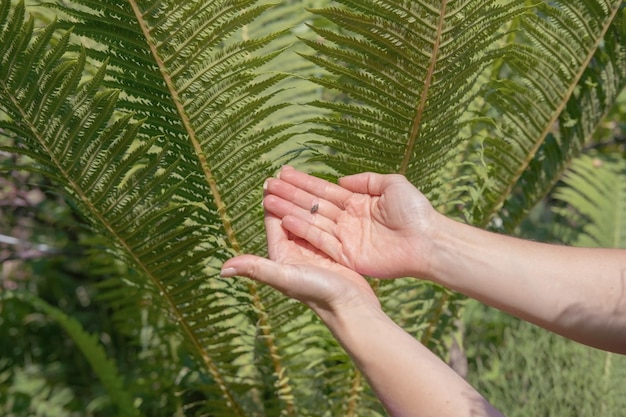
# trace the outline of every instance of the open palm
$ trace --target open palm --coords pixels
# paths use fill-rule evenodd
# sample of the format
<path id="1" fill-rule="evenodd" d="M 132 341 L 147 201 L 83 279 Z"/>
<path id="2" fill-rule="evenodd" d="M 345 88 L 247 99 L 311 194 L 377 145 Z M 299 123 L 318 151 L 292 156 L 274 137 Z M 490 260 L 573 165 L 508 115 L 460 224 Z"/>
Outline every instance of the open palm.
<path id="1" fill-rule="evenodd" d="M 303 173 L 286 166 L 281 171 L 279 179 L 271 179 L 266 183 L 267 193 L 264 202 L 265 208 L 282 219 L 282 226 L 291 233 L 307 241 L 339 263 L 360 273 L 383 278 L 399 277 L 427 270 L 428 254 L 435 221 L 439 216 L 422 193 L 421 193 L 401 175 L 383 175 L 367 173 L 342 178 L 337 185 Z"/>

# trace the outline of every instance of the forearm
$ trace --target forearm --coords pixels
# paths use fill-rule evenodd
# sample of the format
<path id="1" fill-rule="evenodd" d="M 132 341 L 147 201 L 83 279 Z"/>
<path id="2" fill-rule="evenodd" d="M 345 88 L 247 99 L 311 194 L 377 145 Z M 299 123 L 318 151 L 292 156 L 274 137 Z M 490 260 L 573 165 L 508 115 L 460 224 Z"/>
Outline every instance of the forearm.
<path id="1" fill-rule="evenodd" d="M 441 360 L 398 326 L 380 310 L 372 309 L 351 310 L 341 313 L 320 315 L 324 321 L 364 375 L 391 416 L 395 417 L 408 416 L 415 417 L 454 416 L 502 416 L 483 397 Z"/>
<path id="2" fill-rule="evenodd" d="M 430 278 L 436 282 L 574 340 L 596 347 L 626 354 L 626 252 L 617 250 L 576 248 L 538 243 L 491 233 L 446 219 L 441 225 L 434 246 Z"/>

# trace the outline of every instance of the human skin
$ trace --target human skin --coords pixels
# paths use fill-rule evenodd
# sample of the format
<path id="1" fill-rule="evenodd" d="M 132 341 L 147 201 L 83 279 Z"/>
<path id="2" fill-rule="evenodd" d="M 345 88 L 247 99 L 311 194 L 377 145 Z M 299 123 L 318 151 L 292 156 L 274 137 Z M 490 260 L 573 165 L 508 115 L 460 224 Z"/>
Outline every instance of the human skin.
<path id="1" fill-rule="evenodd" d="M 221 273 L 222 277 L 245 276 L 272 286 L 287 295 L 302 302 L 312 309 L 328 327 L 365 376 L 390 415 L 394 417 L 429 417 L 433 416 L 466 417 L 493 417 L 502 416 L 482 396 L 440 359 L 397 325 L 382 310 L 380 304 L 367 281 L 359 274 L 336 262 L 304 240 L 298 238 L 287 231 L 281 224 L 281 218 L 267 211 L 265 217 L 269 259 L 251 255 L 244 255 L 233 258 L 224 263 Z"/>
<path id="2" fill-rule="evenodd" d="M 337 185 L 305 174 L 285 166 L 278 177 L 267 180 L 264 201 L 269 259 L 251 255 L 238 256 L 224 263 L 222 277 L 245 276 L 270 285 L 307 305 L 321 318 L 367 378 L 390 415 L 394 417 L 449 416 L 502 416 L 480 394 L 443 362 L 384 314 L 374 293 L 362 274 L 388 279 L 409 276 L 431 280 L 578 341 L 603 349 L 626 354 L 626 251 L 572 248 L 531 242 L 487 232 L 449 219 L 435 211 L 425 197 L 402 176 L 366 173 L 342 178 Z"/>
<path id="3" fill-rule="evenodd" d="M 278 178 L 269 179 L 265 184 L 266 192 L 264 203 L 266 210 L 282 220 L 281 225 L 286 231 L 306 241 L 339 264 L 359 273 L 381 278 L 414 277 L 430 280 L 566 337 L 600 349 L 626 354 L 626 250 L 578 248 L 532 242 L 489 232 L 452 220 L 434 210 L 427 198 L 402 176 L 365 173 L 341 178 L 337 185 L 287 167 L 283 167 Z M 317 206 L 313 214 L 309 208 Z"/>

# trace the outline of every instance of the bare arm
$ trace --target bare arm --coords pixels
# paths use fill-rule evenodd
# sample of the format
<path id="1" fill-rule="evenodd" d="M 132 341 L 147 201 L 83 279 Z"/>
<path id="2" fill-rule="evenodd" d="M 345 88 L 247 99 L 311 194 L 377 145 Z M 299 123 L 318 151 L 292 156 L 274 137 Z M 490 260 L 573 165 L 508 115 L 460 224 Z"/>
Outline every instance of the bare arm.
<path id="1" fill-rule="evenodd" d="M 249 255 L 240 256 L 229 260 L 223 265 L 222 276 L 242 275 L 270 285 L 309 306 L 323 320 L 370 383 L 379 398 L 392 417 L 429 417 L 434 416 L 467 417 L 493 417 L 502 416 L 481 395 L 442 361 L 416 340 L 405 332 L 383 313 L 379 303 L 366 280 L 362 276 L 322 255 L 307 243 L 290 235 L 281 225 L 279 218 L 269 214 L 265 216 L 270 259 Z"/>
<path id="2" fill-rule="evenodd" d="M 501 417 L 500 412 L 494 408 L 472 387 L 446 364 L 429 350 L 397 325 L 379 309 L 371 310 L 352 309 L 335 312 L 332 316 L 320 316 L 365 376 L 390 415 L 396 417 L 443 416 Z"/>
<path id="3" fill-rule="evenodd" d="M 626 353 L 626 251 L 620 250 L 565 247 L 528 241 L 491 233 L 440 217 L 437 222 L 431 269 L 423 273 L 443 285 L 571 339 L 595 347 L 619 353 Z"/>
<path id="4" fill-rule="evenodd" d="M 266 207 L 283 219 L 284 226 L 294 234 L 308 241 L 340 263 L 360 273 L 386 278 L 413 276 L 431 280 L 567 337 L 591 346 L 626 354 L 626 250 L 573 248 L 532 242 L 491 233 L 453 221 L 436 212 L 424 196 L 402 177 L 397 175 L 361 174 L 341 179 L 338 186 L 286 167 L 281 171 L 280 179 L 271 179 L 267 185 L 270 194 L 266 199 Z M 317 204 L 317 210 L 312 214 L 308 208 Z"/>

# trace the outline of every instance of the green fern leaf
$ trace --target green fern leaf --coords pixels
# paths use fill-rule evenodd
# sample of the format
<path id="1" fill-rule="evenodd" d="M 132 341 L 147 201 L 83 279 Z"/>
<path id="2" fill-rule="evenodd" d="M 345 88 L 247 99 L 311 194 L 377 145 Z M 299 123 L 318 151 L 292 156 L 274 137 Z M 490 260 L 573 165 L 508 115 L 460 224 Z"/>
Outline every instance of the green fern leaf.
<path id="1" fill-rule="evenodd" d="M 527 207 L 537 200 L 550 182 L 554 183 L 563 166 L 556 166 L 554 161 L 569 158 L 579 150 L 583 141 L 600 121 L 617 94 L 613 89 L 623 85 L 623 44 L 618 41 L 623 38 L 622 15 L 622 1 L 616 1 L 600 4 L 594 1 L 539 3 L 535 12 L 520 17 L 520 40 L 507 46 L 507 62 L 515 76 L 499 82 L 507 88 L 497 90 L 497 94 L 489 94 L 487 100 L 497 114 L 499 132 L 485 142 L 493 179 L 479 208 L 484 213 L 479 223 L 486 225 L 490 218 L 500 207 L 517 185 L 530 202 L 520 204 Z M 559 151 L 555 150 L 554 142 L 545 140 L 559 121 L 562 135 L 557 141 Z M 525 174 L 545 177 L 534 192 L 523 185 L 537 180 L 522 178 Z M 568 120 L 579 120 L 581 128 L 572 129 Z M 599 89 L 592 88 L 607 76 L 609 80 Z M 515 213 L 514 203 L 508 207 Z M 540 169 L 546 169 L 545 176 L 540 173 Z M 597 98 L 603 104 L 598 106 Z M 541 152 L 537 153 L 547 141 Z"/>
<path id="2" fill-rule="evenodd" d="M 313 28 L 323 42 L 305 40 L 318 54 L 308 58 L 336 76 L 324 76 L 314 80 L 323 86 L 344 92 L 350 99 L 349 104 L 318 102 L 313 104 L 335 111 L 341 117 L 318 120 L 330 127 L 317 132 L 331 138 L 329 146 L 337 152 L 337 161 L 330 160 L 330 164 L 342 174 L 363 170 L 404 173 L 427 194 L 439 184 L 437 177 L 450 157 L 442 157 L 456 148 L 464 138 L 459 135 L 465 122 L 463 115 L 476 96 L 475 82 L 487 65 L 499 56 L 498 50 L 493 47 L 500 35 L 497 28 L 524 10 L 509 4 L 505 6 L 486 6 L 478 2 L 466 2 L 461 6 L 443 3 L 437 8 L 418 2 L 363 2 L 341 1 L 346 7 L 314 10 L 315 14 L 325 17 L 343 30 Z"/>
<path id="3" fill-rule="evenodd" d="M 263 179 L 280 163 L 274 149 L 291 136 L 286 123 L 260 127 L 269 116 L 286 106 L 275 97 L 281 90 L 272 87 L 286 77 L 282 74 L 258 74 L 253 71 L 267 64 L 277 53 L 256 56 L 252 53 L 280 36 L 280 32 L 252 39 L 237 40 L 242 27 L 257 19 L 271 5 L 255 6 L 256 1 L 216 4 L 177 2 L 162 4 L 83 1 L 82 7 L 53 5 L 70 20 L 56 24 L 95 42 L 88 53 L 78 52 L 79 61 L 42 64 L 40 78 L 55 70 L 58 74 L 50 83 L 49 93 L 57 106 L 48 110 L 51 116 L 67 108 L 66 116 L 54 124 L 59 134 L 44 135 L 13 121 L 29 119 L 15 116 L 6 126 L 28 138 L 35 138 L 28 148 L 42 149 L 37 162 L 68 186 L 93 224 L 109 237 L 125 261 L 137 268 L 140 285 L 152 290 L 155 298 L 171 315 L 210 382 L 205 391 L 215 393 L 213 415 L 245 415 L 244 404 L 253 404 L 261 375 L 230 367 L 234 359 L 252 361 L 257 341 L 264 345 L 272 368 L 268 375 L 276 389 L 269 395 L 278 397 L 277 408 L 295 416 L 295 407 L 284 354 L 277 346 L 275 334 L 287 334 L 302 324 L 278 323 L 284 328 L 274 329 L 275 319 L 264 306 L 284 303 L 284 296 L 253 285 L 202 279 L 206 271 L 215 278 L 217 266 L 234 252 L 264 252 L 264 239 L 259 204 Z M 101 69 L 80 89 L 83 72 L 89 62 L 87 56 L 108 64 L 106 71 Z M 249 316 L 240 306 L 252 304 L 256 317 Z M 287 302 L 290 311 L 303 312 L 303 306 Z M 302 361 L 296 354 L 288 354 L 295 367 Z M 49 161 L 50 148 L 60 157 Z M 119 110 L 131 111 L 132 115 L 119 115 Z M 263 336 L 255 338 L 255 327 Z M 75 48 L 66 42 L 68 53 Z M 9 85 L 5 94 L 14 94 Z M 63 90 L 62 98 L 53 94 Z"/>
<path id="4" fill-rule="evenodd" d="M 314 14 L 324 18 L 330 23 L 324 26 L 313 26 L 319 39 L 303 40 L 317 53 L 306 57 L 328 72 L 312 80 L 330 91 L 338 91 L 343 95 L 336 101 L 317 101 L 312 104 L 328 112 L 327 116 L 314 120 L 320 126 L 311 130 L 319 135 L 330 139 L 312 143 L 311 147 L 330 146 L 331 154 L 319 152 L 317 157 L 342 175 L 363 171 L 403 173 L 428 195 L 437 207 L 447 201 L 442 188 L 451 162 L 455 160 L 468 140 L 469 116 L 480 91 L 478 81 L 489 66 L 506 57 L 498 46 L 504 34 L 500 27 L 526 11 L 525 7 L 511 3 L 496 5 L 479 2 L 464 2 L 460 5 L 443 1 L 435 7 L 423 2 L 401 2 L 397 1 L 371 2 L 339 1 L 342 6 L 313 10 Z M 440 320 L 458 314 L 458 296 L 440 292 L 430 293 L 423 284 L 395 281 L 376 284 L 379 297 L 390 315 L 430 347 L 445 355 L 441 336 L 452 328 L 452 320 Z M 410 305 L 415 307 L 408 316 L 402 305 Z M 370 395 L 361 383 L 361 394 L 365 399 Z M 404 303 L 398 303 L 399 294 L 405 295 Z M 366 412 L 362 404 L 357 413 Z"/>
<path id="5" fill-rule="evenodd" d="M 121 378 L 116 363 L 108 358 L 106 353 L 99 343 L 98 337 L 87 333 L 78 321 L 68 316 L 62 311 L 52 306 L 38 297 L 26 292 L 4 291 L 0 295 L 0 300 L 5 301 L 13 299 L 19 300 L 30 305 L 55 321 L 64 329 L 85 356 L 98 378 L 105 388 L 112 402 L 117 408 L 120 416 L 127 417 L 133 417 L 141 415 L 133 404 L 132 398 L 124 388 L 124 383 Z"/>
<path id="6" fill-rule="evenodd" d="M 215 389 L 221 390 L 223 398 L 233 398 L 232 392 L 210 354 L 199 338 L 191 329 L 191 321 L 185 319 L 193 313 L 176 290 L 182 279 L 191 280 L 195 285 L 188 291 L 197 292 L 202 282 L 197 278 L 203 265 L 198 259 L 211 257 L 212 253 L 199 247 L 201 242 L 198 227 L 187 223 L 197 208 L 172 202 L 171 198 L 182 179 L 175 173 L 178 157 L 170 152 L 168 144 L 154 139 L 139 139 L 141 124 L 128 117 L 115 114 L 118 92 L 100 89 L 98 84 L 104 77 L 96 76 L 81 85 L 86 59 L 84 50 L 74 60 L 58 59 L 62 55 L 53 49 L 51 53 L 35 57 L 38 50 L 19 40 L 31 37 L 32 23 L 14 31 L 0 50 L 6 75 L 0 82 L 0 93 L 5 99 L 3 109 L 13 121 L 5 127 L 16 126 L 29 148 L 38 150 L 30 153 L 36 163 L 55 173 L 97 229 L 110 238 L 122 257 L 141 272 L 147 281 L 143 282 L 158 294 L 169 294 L 160 301 L 176 320 L 183 323 L 181 329 L 212 376 L 216 380 Z M 25 71 L 14 56 L 38 63 Z M 17 20 L 23 14 L 19 6 L 12 18 Z M 234 399 L 229 399 L 230 406 L 235 410 L 239 407 Z M 207 328 L 211 328 L 211 320 L 205 319 Z"/>
<path id="7" fill-rule="evenodd" d="M 626 162 L 623 158 L 616 156 L 606 156 L 599 154 L 591 154 L 582 156 L 574 160 L 572 165 L 563 178 L 563 185 L 557 188 L 553 197 L 563 203 L 563 207 L 555 209 L 557 213 L 565 219 L 564 223 L 578 229 L 577 237 L 568 243 L 578 246 L 616 248 L 626 248 Z"/>
<path id="8" fill-rule="evenodd" d="M 502 211 L 505 230 L 513 230 L 528 212 L 555 184 L 567 167 L 569 162 L 579 153 L 583 145 L 589 141 L 593 133 L 612 107 L 619 93 L 626 85 L 626 49 L 624 48 L 626 36 L 625 28 L 623 24 L 625 18 L 623 8 L 604 37 L 602 44 L 595 53 L 592 62 L 586 69 L 573 95 L 568 102 L 558 121 L 558 129 L 548 135 L 531 162 L 516 184 Z"/>

